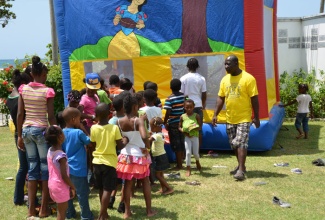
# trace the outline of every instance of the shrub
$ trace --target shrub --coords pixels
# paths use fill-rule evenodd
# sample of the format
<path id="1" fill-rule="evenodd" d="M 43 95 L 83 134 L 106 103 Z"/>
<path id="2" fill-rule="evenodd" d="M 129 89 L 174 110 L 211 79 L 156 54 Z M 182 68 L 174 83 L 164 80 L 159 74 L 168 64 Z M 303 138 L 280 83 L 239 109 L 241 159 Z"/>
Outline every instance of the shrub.
<path id="1" fill-rule="evenodd" d="M 46 85 L 49 87 L 53 88 L 56 94 L 54 100 L 54 107 L 55 113 L 56 113 L 63 110 L 64 108 L 64 97 L 63 93 L 62 76 L 62 68 L 60 62 L 58 65 L 54 65 L 50 67 L 49 72 L 47 78 Z"/>
<path id="2" fill-rule="evenodd" d="M 319 118 L 324 118 L 325 114 L 324 109 L 325 111 L 325 84 L 324 80 L 325 72 L 321 70 L 319 74 L 321 79 L 316 78 L 316 72 L 317 71 L 313 70 L 309 73 L 305 73 L 301 68 L 300 71 L 296 71 L 291 74 L 289 74 L 286 72 L 280 75 L 280 99 L 282 103 L 287 103 L 295 99 L 299 93 L 298 92 L 298 85 L 301 83 L 306 83 L 309 88 L 308 94 L 310 94 L 312 98 L 314 114 L 314 117 Z M 295 117 L 297 110 L 297 105 L 286 106 L 286 117 Z"/>
<path id="3" fill-rule="evenodd" d="M 13 70 L 16 68 L 22 70 L 28 66 L 31 62 L 31 56 L 26 56 L 24 61 L 15 60 L 15 68 L 13 66 L 4 67 L 0 72 L 0 113 L 7 115 L 9 114 L 9 110 L 5 104 L 8 96 L 11 92 L 13 85 L 11 82 Z M 41 61 L 48 65 L 49 71 L 47 77 L 46 85 L 54 89 L 56 95 L 54 99 L 54 107 L 55 113 L 63 110 L 64 108 L 63 86 L 62 85 L 62 75 L 61 64 L 51 66 L 47 61 Z M 8 120 L 7 123 L 8 125 Z"/>

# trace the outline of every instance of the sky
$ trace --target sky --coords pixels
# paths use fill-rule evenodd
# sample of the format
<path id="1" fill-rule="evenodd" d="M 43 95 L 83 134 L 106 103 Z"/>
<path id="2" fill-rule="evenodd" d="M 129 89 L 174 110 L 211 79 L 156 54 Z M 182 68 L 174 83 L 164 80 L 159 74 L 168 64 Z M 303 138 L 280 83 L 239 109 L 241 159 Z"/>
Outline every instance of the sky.
<path id="1" fill-rule="evenodd" d="M 4 28 L 0 27 L 0 59 L 9 59 L 24 58 L 25 55 L 32 55 L 36 54 L 42 58 L 44 58 L 47 51 L 46 45 L 51 43 L 50 15 L 49 10 L 49 0 L 16 0 L 11 2 L 13 6 L 12 11 L 16 14 L 17 18 L 10 21 L 8 25 Z M 320 0 L 278 0 L 278 17 L 301 17 L 315 15 L 319 13 Z"/>

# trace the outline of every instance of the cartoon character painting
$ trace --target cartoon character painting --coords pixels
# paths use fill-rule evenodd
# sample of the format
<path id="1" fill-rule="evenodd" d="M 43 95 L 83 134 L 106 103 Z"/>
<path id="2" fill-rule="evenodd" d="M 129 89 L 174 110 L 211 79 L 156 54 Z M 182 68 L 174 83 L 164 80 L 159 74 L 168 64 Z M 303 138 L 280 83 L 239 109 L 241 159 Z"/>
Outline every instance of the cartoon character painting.
<path id="1" fill-rule="evenodd" d="M 139 30 L 145 28 L 145 21 L 147 21 L 147 15 L 141 11 L 142 6 L 146 3 L 147 0 L 127 0 L 132 3 L 129 5 L 122 5 L 116 8 L 116 14 L 113 20 L 113 23 L 115 26 L 119 24 L 121 25 L 121 30 L 113 38 L 110 43 L 108 47 L 108 54 L 109 58 L 125 58 L 140 57 L 140 46 L 137 38 L 133 31 L 136 27 Z"/>

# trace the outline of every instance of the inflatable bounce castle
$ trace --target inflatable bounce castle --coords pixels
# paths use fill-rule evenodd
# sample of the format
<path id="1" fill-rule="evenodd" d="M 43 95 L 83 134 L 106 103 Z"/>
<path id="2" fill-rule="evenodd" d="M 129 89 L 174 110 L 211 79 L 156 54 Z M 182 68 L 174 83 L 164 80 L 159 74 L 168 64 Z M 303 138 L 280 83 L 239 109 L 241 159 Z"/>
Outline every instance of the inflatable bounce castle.
<path id="1" fill-rule="evenodd" d="M 82 80 L 87 72 L 97 72 L 107 82 L 112 74 L 128 78 L 134 82 L 135 91 L 143 90 L 143 81 L 152 81 L 158 84 L 158 95 L 162 101 L 171 94 L 169 83 L 172 78 L 178 78 L 187 73 L 186 63 L 189 58 L 196 57 L 199 61 L 200 67 L 198 71 L 206 78 L 207 86 L 207 105 L 204 114 L 203 139 L 203 145 L 201 149 L 212 150 L 230 150 L 224 123 L 214 127 L 210 124 L 213 115 L 221 78 L 225 75 L 224 61 L 227 56 L 233 54 L 240 59 L 240 68 L 252 74 L 257 80 L 259 95 L 261 127 L 257 129 L 251 127 L 249 150 L 254 151 L 266 151 L 272 148 L 284 116 L 284 110 L 279 108 L 276 104 L 279 100 L 276 24 L 276 0 L 253 1 L 249 0 L 235 0 L 231 1 L 219 0 L 101 0 L 94 1 L 74 0 L 54 0 L 56 22 L 62 66 L 63 87 L 65 96 L 72 89 L 80 90 L 85 87 Z M 218 121 L 225 122 L 225 114 L 221 114 Z"/>

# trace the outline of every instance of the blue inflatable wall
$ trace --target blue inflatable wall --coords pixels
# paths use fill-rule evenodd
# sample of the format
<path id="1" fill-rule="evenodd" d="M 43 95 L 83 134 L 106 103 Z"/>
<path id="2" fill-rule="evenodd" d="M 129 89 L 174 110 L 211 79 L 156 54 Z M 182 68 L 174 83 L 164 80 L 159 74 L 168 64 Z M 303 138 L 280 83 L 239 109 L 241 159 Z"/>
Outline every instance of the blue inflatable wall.
<path id="1" fill-rule="evenodd" d="M 285 114 L 284 108 L 280 108 L 278 105 L 274 105 L 270 112 L 269 120 L 261 121 L 261 126 L 257 129 L 251 126 L 250 130 L 248 151 L 266 151 L 271 150 L 272 146 L 273 146 L 280 128 L 281 128 Z M 201 150 L 231 150 L 226 131 L 226 124 L 219 124 L 213 128 L 212 124 L 208 124 L 204 123 L 202 128 L 203 134 L 203 141 L 202 145 Z"/>

